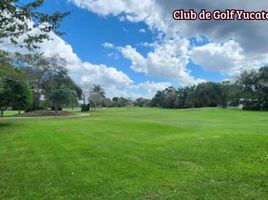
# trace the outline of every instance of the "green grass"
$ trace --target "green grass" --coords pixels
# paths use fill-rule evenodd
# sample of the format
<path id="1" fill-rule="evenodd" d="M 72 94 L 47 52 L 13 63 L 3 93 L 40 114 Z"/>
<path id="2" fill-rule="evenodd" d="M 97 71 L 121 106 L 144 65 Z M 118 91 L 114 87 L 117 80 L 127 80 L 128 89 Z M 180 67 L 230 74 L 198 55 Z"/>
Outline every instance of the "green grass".
<path id="1" fill-rule="evenodd" d="M 9 111 L 4 111 L 4 117 L 9 117 L 18 115 L 18 111 L 8 110 Z M 25 111 L 21 111 L 21 114 L 25 113 L 23 112 Z"/>
<path id="2" fill-rule="evenodd" d="M 268 112 L 252 112 L 237 110 L 209 109 L 179 110 L 147 109 L 134 108 L 129 111 L 125 108 L 120 109 L 106 109 L 96 112 L 89 117 L 49 119 L 7 119 L 0 121 L 0 199 L 75 199 L 97 199 L 101 200 L 108 199 L 122 200 L 131 199 L 225 199 L 268 199 Z"/>

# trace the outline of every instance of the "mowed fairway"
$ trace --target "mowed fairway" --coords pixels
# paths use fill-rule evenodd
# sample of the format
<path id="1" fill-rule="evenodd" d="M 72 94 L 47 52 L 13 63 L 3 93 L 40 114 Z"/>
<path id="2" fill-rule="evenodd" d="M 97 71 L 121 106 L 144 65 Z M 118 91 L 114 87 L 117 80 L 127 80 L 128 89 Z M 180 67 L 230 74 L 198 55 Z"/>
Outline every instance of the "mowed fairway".
<path id="1" fill-rule="evenodd" d="M 133 199 L 242 199 L 268 199 L 268 112 L 252 112 L 236 110 L 213 109 L 213 108 L 181 110 L 145 109 L 133 108 L 129 111 L 125 108 L 119 109 L 105 109 L 94 113 L 89 117 L 74 118 L 16 119 L 0 119 L 0 199 L 35 199 L 75 199 L 97 199 L 101 200 L 110 199 L 120 200 Z"/>

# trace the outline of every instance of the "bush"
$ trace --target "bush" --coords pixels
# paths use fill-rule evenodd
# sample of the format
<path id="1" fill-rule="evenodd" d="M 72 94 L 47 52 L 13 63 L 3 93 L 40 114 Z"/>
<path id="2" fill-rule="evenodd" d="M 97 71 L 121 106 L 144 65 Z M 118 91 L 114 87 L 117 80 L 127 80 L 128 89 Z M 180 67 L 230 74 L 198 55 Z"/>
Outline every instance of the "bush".
<path id="1" fill-rule="evenodd" d="M 82 104 L 81 108 L 81 112 L 88 112 L 90 109 L 90 105 L 88 104 Z"/>
<path id="2" fill-rule="evenodd" d="M 261 110 L 260 108 L 260 104 L 259 104 L 256 102 L 246 102 L 245 104 L 244 102 L 243 110 L 250 110 L 254 111 Z"/>

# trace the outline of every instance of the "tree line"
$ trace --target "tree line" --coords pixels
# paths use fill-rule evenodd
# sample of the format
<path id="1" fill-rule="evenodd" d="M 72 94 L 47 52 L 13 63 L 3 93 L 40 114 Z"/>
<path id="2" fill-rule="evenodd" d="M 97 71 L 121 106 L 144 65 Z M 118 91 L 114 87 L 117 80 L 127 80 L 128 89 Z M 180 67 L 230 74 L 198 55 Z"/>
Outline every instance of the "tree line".
<path id="1" fill-rule="evenodd" d="M 150 102 L 144 100 L 143 103 L 144 104 L 138 103 L 138 105 L 155 107 L 170 108 L 182 108 L 205 107 L 214 107 L 219 106 L 224 108 L 229 107 L 242 105 L 244 110 L 268 110 L 268 67 L 263 67 L 258 70 L 245 71 L 231 81 L 224 81 L 219 83 L 211 82 L 205 82 L 198 84 L 194 86 L 175 89 L 174 87 L 170 87 L 163 90 L 157 92 Z"/>
<path id="2" fill-rule="evenodd" d="M 67 62 L 58 55 L 54 55 L 49 58 L 37 53 L 38 44 L 50 39 L 48 33 L 53 32 L 60 35 L 64 33 L 59 31 L 60 23 L 69 13 L 64 13 L 56 12 L 51 15 L 39 12 L 39 8 L 44 1 L 42 0 L 36 0 L 30 3 L 23 5 L 16 0 L 1 0 L 0 5 L 0 43 L 9 42 L 15 46 L 28 49 L 29 54 L 11 53 L 0 51 L 0 104 L 1 116 L 3 116 L 5 110 L 12 109 L 18 110 L 19 114 L 21 110 L 27 111 L 25 112 L 43 109 L 49 109 L 54 110 L 56 115 L 65 106 L 73 107 L 80 106 L 82 111 L 95 110 L 100 107 L 128 107 L 132 106 L 149 107 L 175 108 L 211 107 L 220 106 L 224 108 L 231 106 L 237 106 L 242 104 L 244 109 L 253 110 L 268 110 L 268 67 L 263 67 L 258 70 L 245 71 L 231 81 L 225 81 L 220 83 L 208 82 L 201 83 L 195 86 L 179 88 L 170 87 L 156 93 L 152 99 L 139 98 L 134 101 L 128 98 L 120 97 L 108 98 L 105 93 L 104 89 L 97 85 L 82 89 L 71 79 L 65 67 Z M 33 29 L 39 29 L 35 33 Z M 23 36 L 23 39 L 17 39 Z"/>

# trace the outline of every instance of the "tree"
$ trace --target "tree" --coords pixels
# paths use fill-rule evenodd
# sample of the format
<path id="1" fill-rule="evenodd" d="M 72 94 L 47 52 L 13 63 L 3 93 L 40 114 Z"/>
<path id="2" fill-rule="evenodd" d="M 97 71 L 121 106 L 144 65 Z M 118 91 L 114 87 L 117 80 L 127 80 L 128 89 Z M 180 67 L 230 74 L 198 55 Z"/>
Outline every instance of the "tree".
<path id="1" fill-rule="evenodd" d="M 57 56 L 56 56 L 49 60 L 48 64 L 44 67 L 42 67 L 41 80 L 41 91 L 45 98 L 48 102 L 52 109 L 54 109 L 56 114 L 57 114 L 58 110 L 62 108 L 63 105 L 67 105 L 73 103 L 75 96 L 77 99 L 81 99 L 82 93 L 82 91 L 74 82 L 68 75 L 67 69 L 64 66 L 66 61 L 62 59 Z"/>
<path id="2" fill-rule="evenodd" d="M 175 108 L 175 102 L 177 97 L 177 93 L 175 88 L 171 87 L 169 87 L 165 89 L 164 92 L 164 96 L 163 105 L 161 105 L 165 108 Z"/>
<path id="3" fill-rule="evenodd" d="M 239 86 L 242 92 L 241 93 L 241 99 L 243 106 L 244 109 L 251 110 L 258 110 L 260 109 L 257 96 L 257 83 L 258 75 L 257 71 L 252 70 L 250 71 L 246 71 L 242 72 L 237 81 L 237 83 Z"/>
<path id="4" fill-rule="evenodd" d="M 198 107 L 214 107 L 220 104 L 221 93 L 221 89 L 219 85 L 219 84 L 211 82 L 204 82 L 206 83 L 202 83 L 198 84 L 195 90 L 195 96 L 194 94 L 195 102 L 195 106 Z"/>
<path id="5" fill-rule="evenodd" d="M 76 93 L 73 91 L 71 91 L 70 99 L 68 104 L 71 106 L 72 110 L 73 110 L 75 106 L 79 106 L 78 98 Z"/>
<path id="6" fill-rule="evenodd" d="M 27 111 L 31 111 L 43 109 L 45 105 L 42 105 L 41 97 L 44 95 L 44 86 L 47 86 L 44 84 L 45 78 L 45 76 L 49 70 L 48 67 L 50 62 L 48 58 L 44 58 L 44 57 L 38 54 L 34 54 L 32 55 L 23 55 L 25 56 L 17 55 L 20 57 L 17 57 L 16 62 L 20 66 L 29 85 L 32 91 L 32 104 L 28 107 Z"/>
<path id="7" fill-rule="evenodd" d="M 105 94 L 105 92 L 103 88 L 99 85 L 94 85 L 92 89 L 90 90 L 89 95 L 88 102 L 89 100 L 90 108 L 91 106 L 94 110 L 98 107 L 101 107 L 104 103 L 105 97 L 106 99 Z"/>
<path id="8" fill-rule="evenodd" d="M 93 93 L 97 93 L 101 95 L 103 97 L 105 97 L 105 92 L 103 88 L 99 85 L 94 85 L 91 91 Z"/>
<path id="9" fill-rule="evenodd" d="M 241 96 L 241 90 L 239 86 L 235 83 L 231 83 L 230 81 L 225 81 L 220 84 L 221 89 L 221 93 L 220 104 L 221 105 L 224 107 L 231 106 L 238 106 Z"/>
<path id="10" fill-rule="evenodd" d="M 64 84 L 61 84 L 59 87 L 55 88 L 53 88 L 47 96 L 48 99 L 52 104 L 54 108 L 55 112 L 55 114 L 57 114 L 60 106 L 64 106 L 62 105 L 67 104 L 71 101 L 70 100 L 72 94 L 71 90 Z"/>
<path id="11" fill-rule="evenodd" d="M 32 2 L 27 4 L 23 4 L 17 0 L 0 0 L 0 43 L 6 43 L 10 42 L 14 45 L 21 47 L 25 47 L 30 51 L 30 55 L 21 55 L 17 53 L 11 57 L 6 52 L 0 51 L 0 63 L 4 65 L 8 64 L 11 65 L 22 67 L 20 61 L 23 60 L 23 64 L 33 60 L 28 57 L 32 58 L 31 54 L 35 48 L 38 48 L 37 44 L 49 39 L 50 39 L 50 32 L 56 33 L 56 34 L 60 35 L 64 34 L 62 32 L 58 31 L 60 24 L 64 17 L 65 17 L 71 13 L 66 13 L 56 12 L 51 15 L 46 14 L 39 11 L 40 6 L 43 4 L 44 0 L 36 0 Z M 32 99 L 33 103 L 32 107 L 36 108 L 40 103 L 40 98 L 42 94 L 40 92 L 40 87 L 32 88 L 33 82 L 38 81 L 42 80 L 38 72 L 34 72 L 32 79 L 27 79 L 27 81 L 30 85 L 33 92 Z M 3 82 L 4 78 L 1 76 L 0 83 L 0 92 L 3 92 L 4 88 Z M 20 90 L 23 91 L 27 91 L 27 86 L 24 84 L 22 84 Z M 26 104 L 26 102 L 20 101 L 22 104 Z M 19 108 L 25 106 L 19 105 Z M 33 72 L 32 67 L 30 71 Z M 28 96 L 25 92 L 25 96 Z M 18 55 L 20 55 L 18 60 Z M 33 81 L 31 84 L 31 80 Z"/>
<path id="12" fill-rule="evenodd" d="M 263 110 L 268 110 L 268 67 L 263 67 L 259 69 L 258 77 L 257 81 L 258 86 L 257 93 L 258 102 L 260 103 L 260 109 Z"/>
<path id="13" fill-rule="evenodd" d="M 6 80 L 9 82 L 7 84 L 9 89 L 6 93 L 6 95 L 11 96 L 11 104 L 12 108 L 18 110 L 18 114 L 20 115 L 22 109 L 27 109 L 27 107 L 31 104 L 32 100 L 32 93 L 29 86 L 28 85 L 25 81 L 20 81 L 15 79 Z"/>
<path id="14" fill-rule="evenodd" d="M 100 93 L 96 92 L 93 92 L 93 90 L 90 94 L 89 98 L 89 102 L 90 106 L 91 107 L 95 110 L 97 107 L 101 107 L 103 103 L 104 98 Z"/>
<path id="15" fill-rule="evenodd" d="M 243 109 L 254 110 L 268 110 L 268 67 L 263 67 L 258 70 L 244 71 L 239 76 L 235 77 L 229 81 L 224 81 L 219 83 L 209 82 L 204 82 L 191 87 L 180 88 L 176 90 L 172 87 L 166 88 L 165 90 L 159 91 L 154 96 L 151 101 L 151 106 L 155 107 L 172 108 L 206 107 L 211 107 L 220 106 L 224 108 L 228 106 L 238 106 L 241 102 L 243 105 Z"/>
<path id="16" fill-rule="evenodd" d="M 140 97 L 141 98 L 137 98 L 134 103 L 134 106 L 143 107 L 148 107 L 150 105 L 150 101 L 151 100 L 147 99 Z"/>
<path id="17" fill-rule="evenodd" d="M 122 97 L 115 97 L 111 100 L 113 101 L 113 105 L 116 107 L 125 107 L 133 102 L 130 101 L 132 100 Z"/>
<path id="18" fill-rule="evenodd" d="M 190 108 L 194 108 L 195 106 L 195 100 L 196 102 L 195 95 L 195 86 L 194 86 L 187 88 L 187 95 L 185 103 L 185 107 Z"/>
<path id="19" fill-rule="evenodd" d="M 177 96 L 175 102 L 175 107 L 178 108 L 183 108 L 192 107 L 192 103 L 190 103 L 190 96 L 192 91 L 194 91 L 194 88 L 190 87 L 187 87 L 183 88 L 179 88 L 177 91 Z M 187 100 L 189 101 L 189 105 L 187 105 Z"/>
<path id="20" fill-rule="evenodd" d="M 162 107 L 164 99 L 165 93 L 164 95 L 164 91 L 157 91 L 156 95 L 155 95 L 151 101 L 151 106 L 154 107 Z"/>
<path id="21" fill-rule="evenodd" d="M 112 107 L 113 105 L 113 103 L 111 99 L 106 97 L 106 98 L 103 99 L 103 106 L 106 107 Z"/>
<path id="22" fill-rule="evenodd" d="M 67 13 L 55 12 L 54 14 L 50 15 L 38 11 L 40 7 L 44 2 L 44 0 L 36 0 L 30 3 L 22 5 L 18 0 L 0 0 L 0 41 L 5 38 L 9 39 L 13 44 L 26 47 L 30 50 L 37 48 L 36 44 L 44 41 L 45 40 L 49 39 L 49 32 L 53 32 L 59 35 L 63 34 L 62 32 L 58 31 L 58 29 L 63 18 L 70 14 L 68 11 Z M 38 31 L 32 31 L 34 30 L 40 30 Z"/>
<path id="23" fill-rule="evenodd" d="M 0 80 L 1 84 L 0 97 L 1 117 L 3 116 L 5 110 L 9 107 L 16 108 L 19 110 L 19 115 L 21 110 L 21 109 L 25 109 L 31 102 L 31 91 L 27 83 L 22 79 L 21 74 L 20 74 L 18 69 L 15 69 L 11 66 L 7 65 L 0 69 L 0 75 L 1 79 Z M 3 76 L 3 71 L 5 71 L 5 73 Z"/>

